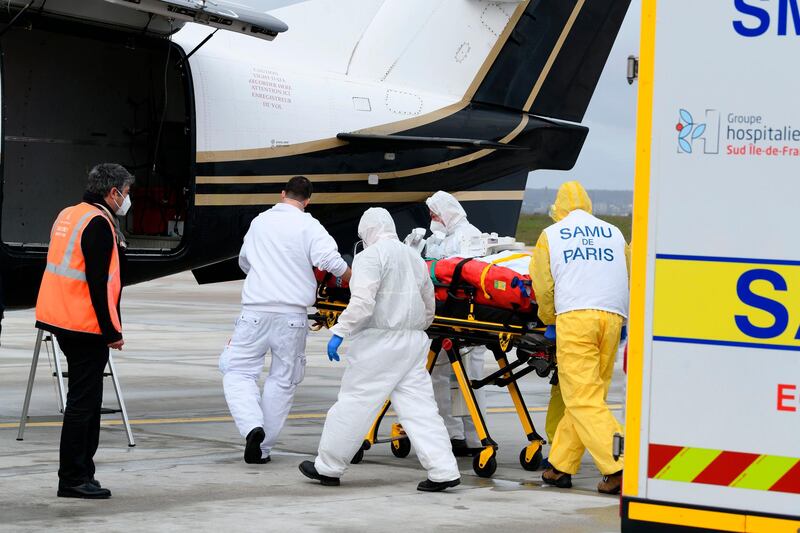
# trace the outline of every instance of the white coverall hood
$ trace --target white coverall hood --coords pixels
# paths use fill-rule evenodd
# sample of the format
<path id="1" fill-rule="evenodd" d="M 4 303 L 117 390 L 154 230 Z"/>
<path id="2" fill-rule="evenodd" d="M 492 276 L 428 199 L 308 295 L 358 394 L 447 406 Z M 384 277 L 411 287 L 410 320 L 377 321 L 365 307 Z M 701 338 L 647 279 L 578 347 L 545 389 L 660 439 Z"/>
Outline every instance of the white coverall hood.
<path id="1" fill-rule="evenodd" d="M 456 198 L 452 195 L 443 191 L 438 191 L 426 200 L 429 210 L 441 218 L 446 229 L 446 233 L 450 235 L 460 223 L 466 219 L 466 212 Z"/>
<path id="2" fill-rule="evenodd" d="M 370 208 L 365 211 L 360 220 L 358 228 L 358 235 L 363 240 L 365 248 L 371 246 L 381 240 L 390 239 L 398 240 L 395 223 L 387 210 L 383 208 Z"/>
<path id="3" fill-rule="evenodd" d="M 426 258 L 439 259 L 446 257 L 461 256 L 463 243 L 473 237 L 479 237 L 482 233 L 467 220 L 466 213 L 458 201 L 450 194 L 439 190 L 425 201 L 430 211 L 440 217 L 443 222 L 445 237 L 442 241 L 438 241 L 433 237 L 429 239 L 424 253 Z M 433 230 L 434 224 L 432 220 L 431 229 Z"/>

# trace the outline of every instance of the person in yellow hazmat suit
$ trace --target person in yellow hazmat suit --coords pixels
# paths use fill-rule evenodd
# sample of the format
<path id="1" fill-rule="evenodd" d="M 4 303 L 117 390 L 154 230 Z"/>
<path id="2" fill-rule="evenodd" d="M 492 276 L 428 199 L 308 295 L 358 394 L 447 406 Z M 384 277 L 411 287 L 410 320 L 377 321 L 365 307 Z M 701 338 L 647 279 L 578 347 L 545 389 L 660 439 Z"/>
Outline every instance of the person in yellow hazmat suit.
<path id="1" fill-rule="evenodd" d="M 606 404 L 615 358 L 629 305 L 629 248 L 618 228 L 593 216 L 591 200 L 583 187 L 576 180 L 562 184 L 550 213 L 555 223 L 543 231 L 535 247 L 531 274 L 533 288 L 539 308 L 539 318 L 547 325 L 555 325 L 559 388 L 565 408 L 554 435 L 549 457 L 550 466 L 541 476 L 546 483 L 563 488 L 571 488 L 571 476 L 577 473 L 585 450 L 589 451 L 603 477 L 598 486 L 598 492 L 613 494 L 620 493 L 622 478 L 622 462 L 612 457 L 613 434 L 623 431 Z M 557 418 L 557 404 L 552 415 Z"/>
<path id="2" fill-rule="evenodd" d="M 559 384 L 556 384 L 551 386 L 550 398 L 546 414 L 545 425 L 545 430 L 549 443 L 553 442 L 556 430 L 565 412 L 565 407 Z"/>

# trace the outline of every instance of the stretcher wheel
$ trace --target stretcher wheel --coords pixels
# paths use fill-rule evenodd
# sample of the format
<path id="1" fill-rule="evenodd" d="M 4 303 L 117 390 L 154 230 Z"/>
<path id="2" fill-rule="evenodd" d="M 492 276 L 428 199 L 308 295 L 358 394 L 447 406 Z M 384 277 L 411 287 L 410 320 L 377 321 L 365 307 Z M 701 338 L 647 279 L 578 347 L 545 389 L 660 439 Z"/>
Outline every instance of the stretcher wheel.
<path id="1" fill-rule="evenodd" d="M 488 478 L 492 476 L 496 472 L 497 466 L 496 454 L 493 453 L 492 455 L 486 463 L 486 464 L 481 467 L 480 462 L 481 457 L 480 453 L 473 456 L 473 469 L 476 474 L 481 477 Z"/>
<path id="2" fill-rule="evenodd" d="M 524 470 L 529 471 L 534 471 L 539 470 L 543 459 L 543 455 L 541 447 L 537 450 L 531 459 L 530 462 L 526 461 L 527 447 L 524 447 L 520 453 L 519 460 L 521 465 Z"/>
<path id="3" fill-rule="evenodd" d="M 400 458 L 404 458 L 408 456 L 410 452 L 411 448 L 411 444 L 408 437 L 393 441 L 390 446 L 392 454 L 396 457 Z"/>

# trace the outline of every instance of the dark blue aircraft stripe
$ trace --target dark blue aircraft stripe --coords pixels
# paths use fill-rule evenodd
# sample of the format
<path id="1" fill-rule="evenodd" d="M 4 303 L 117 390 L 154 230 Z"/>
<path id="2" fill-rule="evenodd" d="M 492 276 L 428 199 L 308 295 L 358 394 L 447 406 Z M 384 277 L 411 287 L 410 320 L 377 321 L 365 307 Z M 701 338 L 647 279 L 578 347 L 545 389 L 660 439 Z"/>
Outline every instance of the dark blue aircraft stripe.
<path id="1" fill-rule="evenodd" d="M 800 346 L 770 344 L 760 343 L 727 341 L 703 339 L 664 336 L 653 336 L 653 341 L 677 343 L 720 346 L 731 347 L 751 348 L 764 349 L 787 351 L 800 351 Z"/>
<path id="2" fill-rule="evenodd" d="M 800 261 L 792 260 L 763 259 L 753 258 L 742 258 L 730 257 L 708 256 L 682 255 L 669 254 L 656 254 L 656 259 L 667 260 L 697 261 L 704 262 L 711 262 L 734 263 L 764 265 L 789 266 L 800 266 Z"/>

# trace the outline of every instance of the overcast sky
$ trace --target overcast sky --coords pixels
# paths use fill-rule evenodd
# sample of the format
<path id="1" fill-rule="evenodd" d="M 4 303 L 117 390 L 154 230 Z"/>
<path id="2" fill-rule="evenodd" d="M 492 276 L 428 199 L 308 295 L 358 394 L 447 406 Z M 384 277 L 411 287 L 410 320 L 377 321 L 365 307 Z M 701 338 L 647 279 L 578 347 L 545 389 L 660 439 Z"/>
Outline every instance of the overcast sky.
<path id="1" fill-rule="evenodd" d="M 633 0 L 599 82 L 583 123 L 591 129 L 575 168 L 568 172 L 550 171 L 539 171 L 531 173 L 528 182 L 529 188 L 558 187 L 564 180 L 577 179 L 590 189 L 609 189 L 632 190 L 633 184 L 636 93 L 637 84 L 630 86 L 626 80 L 626 62 L 629 54 L 638 56 L 639 44 L 639 30 L 641 14 L 641 0 Z M 294 3 L 298 0 L 233 0 L 257 9 L 269 9 L 281 4 Z"/>

